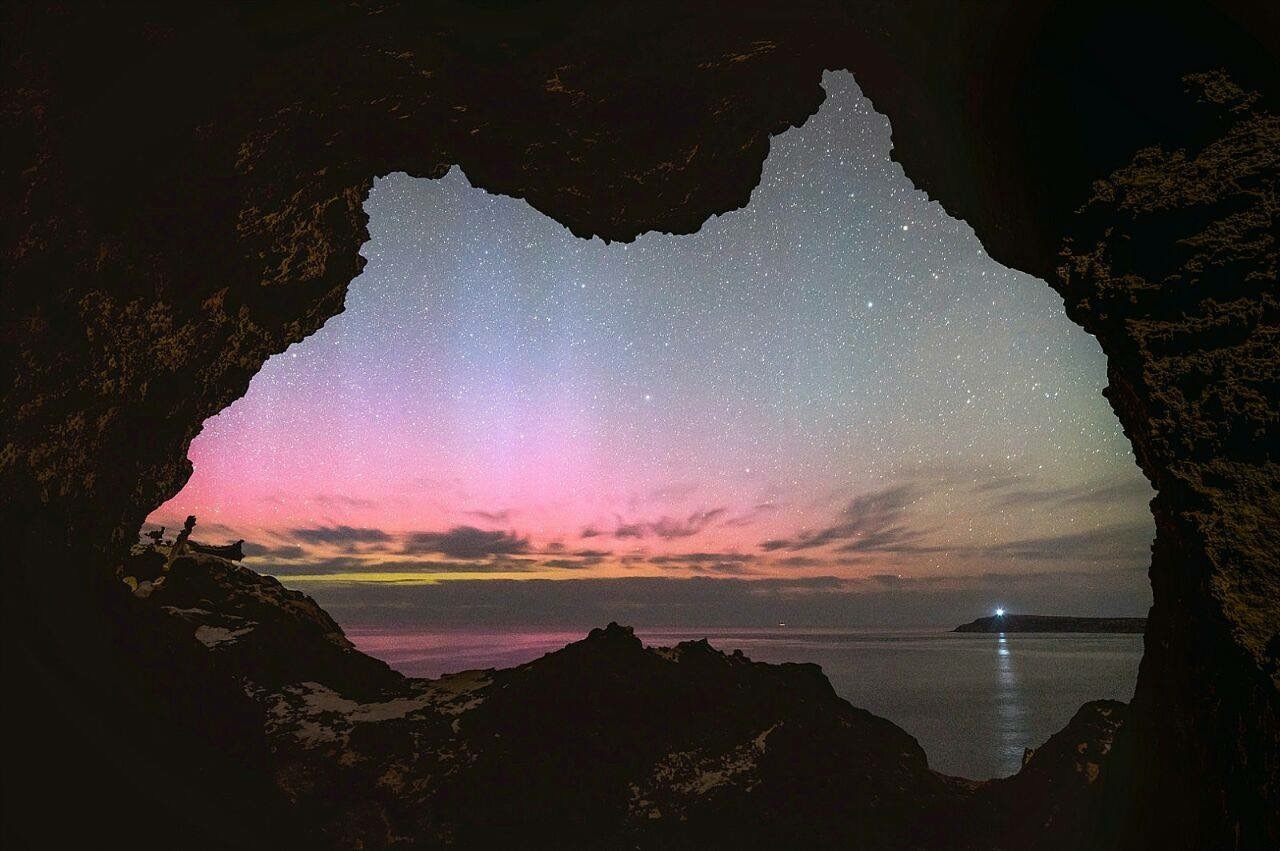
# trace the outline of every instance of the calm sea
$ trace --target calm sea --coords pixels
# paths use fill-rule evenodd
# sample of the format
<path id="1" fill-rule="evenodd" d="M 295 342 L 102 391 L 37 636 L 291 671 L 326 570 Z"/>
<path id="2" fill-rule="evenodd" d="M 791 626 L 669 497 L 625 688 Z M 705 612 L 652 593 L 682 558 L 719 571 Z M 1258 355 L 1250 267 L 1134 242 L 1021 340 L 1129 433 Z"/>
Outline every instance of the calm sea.
<path id="1" fill-rule="evenodd" d="M 878 631 L 791 629 L 636 629 L 648 645 L 663 646 L 705 637 L 720 650 L 742 649 L 752 660 L 771 662 L 813 662 L 820 665 L 838 693 L 855 705 L 896 722 L 919 740 L 935 770 L 976 779 L 1009 775 L 1019 769 L 1024 747 L 1037 746 L 1065 725 L 1082 703 L 1096 698 L 1130 699 L 1142 652 L 1141 635 L 1014 634 L 1002 636 L 923 631 Z M 353 628 L 346 631 L 359 648 L 411 676 L 431 677 L 471 668 L 507 667 L 527 662 L 583 637 L 585 632 L 521 631 L 390 631 Z"/>

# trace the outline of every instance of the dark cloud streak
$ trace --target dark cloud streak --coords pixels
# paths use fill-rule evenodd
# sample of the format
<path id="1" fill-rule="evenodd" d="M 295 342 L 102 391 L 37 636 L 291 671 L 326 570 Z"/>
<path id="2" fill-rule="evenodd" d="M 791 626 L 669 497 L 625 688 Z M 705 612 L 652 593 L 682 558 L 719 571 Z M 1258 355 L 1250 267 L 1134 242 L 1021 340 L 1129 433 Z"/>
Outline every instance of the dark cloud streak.
<path id="1" fill-rule="evenodd" d="M 436 553 L 459 559 L 477 559 L 489 556 L 528 553 L 530 543 L 528 537 L 520 537 L 515 532 L 496 530 L 484 530 L 470 526 L 456 526 L 445 532 L 414 532 L 404 538 L 403 552 L 407 554 L 419 554 Z"/>
<path id="2" fill-rule="evenodd" d="M 922 537 L 923 531 L 909 529 L 904 524 L 907 508 L 919 498 L 919 489 L 913 484 L 901 484 L 855 497 L 845 507 L 834 524 L 816 531 L 803 531 L 790 538 L 766 540 L 760 547 L 766 551 L 801 551 L 844 542 L 840 549 L 847 552 L 868 551 L 884 551 L 888 547 L 902 547 Z"/>
<path id="3" fill-rule="evenodd" d="M 392 540 L 392 536 L 381 529 L 339 525 L 305 528 L 295 528 L 288 531 L 287 535 L 300 542 L 310 544 L 346 545 L 372 543 L 384 543 Z"/>

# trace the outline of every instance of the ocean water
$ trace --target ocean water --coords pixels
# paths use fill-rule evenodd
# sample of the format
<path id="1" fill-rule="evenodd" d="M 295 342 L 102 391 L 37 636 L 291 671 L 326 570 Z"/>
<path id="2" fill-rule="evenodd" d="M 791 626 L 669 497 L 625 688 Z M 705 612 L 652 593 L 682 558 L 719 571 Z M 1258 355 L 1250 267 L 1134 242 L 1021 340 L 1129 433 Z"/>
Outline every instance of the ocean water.
<path id="1" fill-rule="evenodd" d="M 1019 770 L 1024 747 L 1036 747 L 1061 728 L 1084 702 L 1098 698 L 1130 699 L 1143 649 L 1141 635 L 1041 634 L 980 635 L 921 630 L 886 631 L 790 629 L 636 629 L 647 645 L 663 646 L 706 637 L 721 651 L 740 649 L 753 660 L 771 662 L 812 662 L 820 664 L 838 694 L 854 704 L 893 721 L 917 738 L 927 753 L 931 767 L 945 773 L 977 779 L 1006 776 Z M 385 661 L 407 675 L 429 677 L 473 668 L 508 667 L 530 661 L 585 636 L 583 631 L 445 631 L 365 629 L 357 627 L 346 631 L 358 648 Z"/>

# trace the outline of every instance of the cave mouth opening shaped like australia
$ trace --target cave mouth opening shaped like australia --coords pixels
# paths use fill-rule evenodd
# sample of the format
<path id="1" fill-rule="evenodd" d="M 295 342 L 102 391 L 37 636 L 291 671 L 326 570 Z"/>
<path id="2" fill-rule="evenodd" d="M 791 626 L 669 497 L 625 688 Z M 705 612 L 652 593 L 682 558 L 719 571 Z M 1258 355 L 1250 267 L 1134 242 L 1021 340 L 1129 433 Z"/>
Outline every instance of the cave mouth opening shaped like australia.
<path id="1" fill-rule="evenodd" d="M 958 737 L 946 721 L 872 684 L 901 674 L 830 656 L 907 629 L 939 631 L 995 610 L 1126 617 L 1149 608 L 1150 491 L 1104 398 L 1105 360 L 1095 340 L 1066 319 L 1059 298 L 1044 283 L 990 261 L 970 229 L 915 189 L 890 157 L 891 131 L 846 73 L 828 73 L 824 106 L 804 125 L 776 138 L 748 207 L 711 219 L 693 235 L 645 234 L 629 245 L 579 239 L 523 202 L 474 190 L 458 168 L 436 181 L 395 174 L 377 181 L 369 198 L 368 266 L 350 286 L 344 314 L 263 366 L 244 397 L 208 421 L 189 451 L 196 471 L 183 491 L 151 515 L 144 530 L 172 539 L 188 514 L 199 518 L 192 537 L 210 545 L 244 538 L 244 565 L 315 597 L 361 648 L 413 676 L 527 661 L 610 621 L 632 623 L 646 641 L 688 633 L 769 662 L 785 643 L 770 634 L 800 628 L 826 636 L 856 627 L 881 637 L 813 639 L 792 651 L 800 662 L 816 647 L 838 693 L 916 734 L 940 771 L 994 777 L 1083 703 L 1072 691 L 1050 706 L 1052 649 L 976 653 L 973 668 L 984 709 L 971 750 L 939 755 L 935 740 Z M 1130 696 L 1141 646 L 1139 639 L 1079 681 L 1086 698 Z"/>

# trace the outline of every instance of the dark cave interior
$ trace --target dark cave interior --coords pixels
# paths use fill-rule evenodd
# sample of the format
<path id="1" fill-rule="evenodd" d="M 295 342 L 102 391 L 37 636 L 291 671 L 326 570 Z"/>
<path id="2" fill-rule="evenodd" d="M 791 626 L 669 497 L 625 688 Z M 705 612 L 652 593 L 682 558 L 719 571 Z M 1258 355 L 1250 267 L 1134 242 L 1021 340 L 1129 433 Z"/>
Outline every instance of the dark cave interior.
<path id="1" fill-rule="evenodd" d="M 688 234 L 709 216 L 747 203 L 772 136 L 809 118 L 822 100 L 821 71 L 846 68 L 894 127 L 895 155 L 915 183 L 972 226 L 994 259 L 1047 280 L 1063 296 L 1068 316 L 1098 338 L 1108 358 L 1108 397 L 1157 496 L 1151 574 L 1154 597 L 1137 691 L 1102 778 L 1093 847 L 1272 847 L 1280 838 L 1280 472 L 1275 453 L 1280 374 L 1275 227 L 1278 153 L 1276 11 L 1264 4 L 1223 2 L 1188 8 L 1047 2 L 938 6 L 927 3 L 616 4 L 284 4 L 264 9 L 218 4 L 5 6 L 6 229 L 0 475 L 7 560 L 5 672 L 25 697 L 6 706 L 11 728 L 24 731 L 6 777 L 6 836 L 25 844 L 60 819 L 69 838 L 119 831 L 141 845 L 236 847 L 303 844 L 308 827 L 287 817 L 257 713 L 226 669 L 140 609 L 112 577 L 142 519 L 187 481 L 186 448 L 203 421 L 241 395 L 262 363 L 339 312 L 367 233 L 362 205 L 375 175 L 439 176 L 458 163 L 477 187 L 522 198 L 582 236 L 627 240 L 648 229 Z"/>

